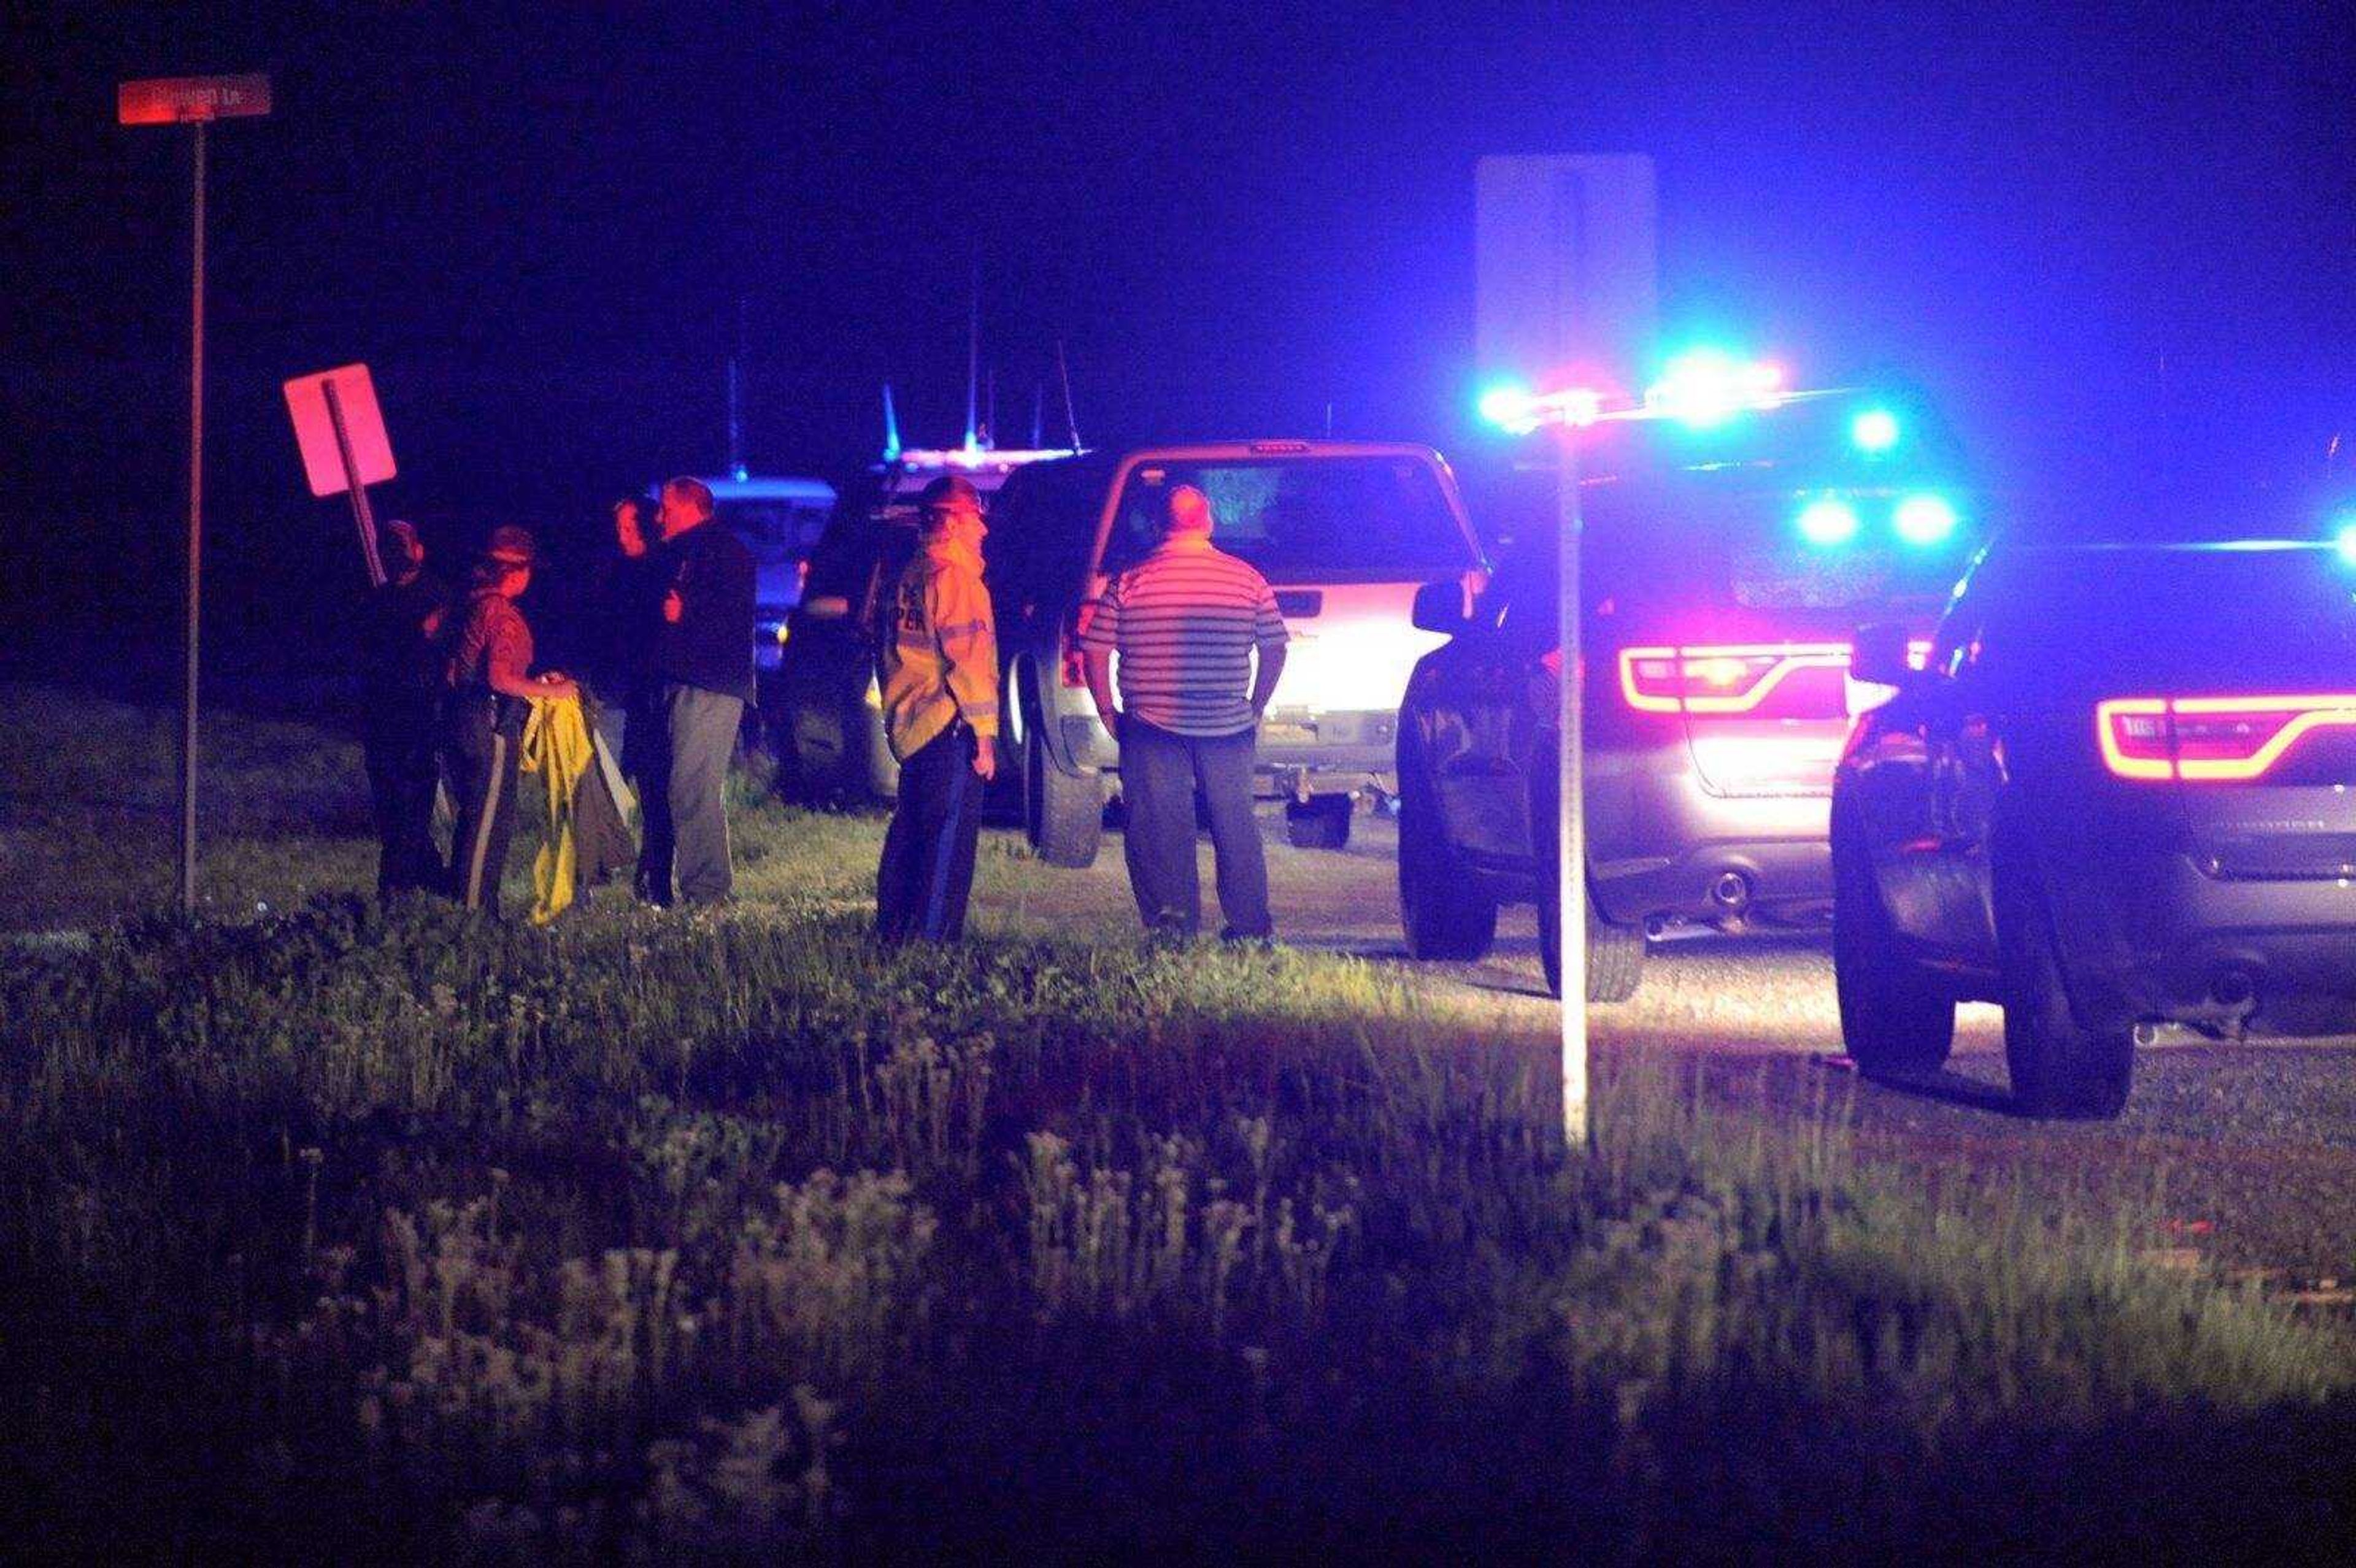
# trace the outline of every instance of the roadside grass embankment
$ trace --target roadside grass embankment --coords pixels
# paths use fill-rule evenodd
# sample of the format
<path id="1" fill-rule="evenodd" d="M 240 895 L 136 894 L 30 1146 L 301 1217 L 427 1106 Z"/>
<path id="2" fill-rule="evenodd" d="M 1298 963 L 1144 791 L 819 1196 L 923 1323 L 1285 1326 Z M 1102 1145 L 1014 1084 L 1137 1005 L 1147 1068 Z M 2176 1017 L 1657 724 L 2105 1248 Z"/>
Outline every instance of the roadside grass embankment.
<path id="1" fill-rule="evenodd" d="M 1551 1029 L 1384 966 L 1318 953 L 1162 952 L 1023 930 L 949 952 L 879 953 L 863 934 L 876 824 L 783 811 L 740 780 L 741 908 L 663 916 L 604 899 L 546 931 L 492 926 L 428 900 L 375 908 L 356 752 L 307 729 L 226 718 L 209 734 L 209 777 L 225 792 L 207 869 L 232 919 L 113 921 L 168 890 L 170 727 L 155 715 L 0 687 L 0 712 L 54 739 L 5 763 L 12 807 L 34 794 L 65 834 L 37 845 L 87 944 L 19 946 L 0 991 L 0 1524 L 73 1555 L 455 1555 L 475 1560 L 828 1553 L 1413 1554 L 2329 1557 L 2350 1543 L 2343 1481 L 2356 1460 L 2356 1364 L 2344 1337 L 2211 1271 L 2154 1266 L 2152 1214 L 2007 1168 L 1928 1185 L 1858 1151 L 1840 1085 L 1804 1115 L 1694 1064 L 1601 1058 L 1591 1151 L 1561 1149 Z M 986 876 L 1017 891 L 1053 872 L 999 848 Z M 12 861 L 40 831 L 13 819 Z"/>
<path id="2" fill-rule="evenodd" d="M 2214 1277 L 2152 1268 L 2127 1222 L 1976 1189 L 1965 1204 L 1877 1179 L 1831 1115 L 1801 1130 L 1741 1112 L 1660 1069 L 1606 1072 L 1590 1153 L 1561 1150 L 1548 1037 L 1443 1006 L 1392 973 L 1344 958 L 988 940 L 958 952 L 877 953 L 854 912 L 822 894 L 794 907 L 691 918 L 605 910 L 547 932 L 490 927 L 429 901 L 382 912 L 349 897 L 240 926 L 137 926 L 16 962 L 5 985 L 0 1464 L 17 1479 L 7 1505 L 91 1551 L 280 1543 L 499 1556 L 1052 1549 L 1068 1552 L 1533 1549 L 1571 1541 L 1600 1555 L 1817 1550 L 2313 1552 L 2346 1532 L 2340 1484 L 2356 1447 L 2346 1342 Z"/>

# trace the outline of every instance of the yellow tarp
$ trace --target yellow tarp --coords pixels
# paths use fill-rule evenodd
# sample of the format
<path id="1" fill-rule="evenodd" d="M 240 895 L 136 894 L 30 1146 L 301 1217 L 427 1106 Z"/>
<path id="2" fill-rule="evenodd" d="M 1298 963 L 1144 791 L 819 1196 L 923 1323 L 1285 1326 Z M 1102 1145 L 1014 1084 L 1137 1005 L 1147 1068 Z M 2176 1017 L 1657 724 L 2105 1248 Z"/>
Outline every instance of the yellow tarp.
<path id="1" fill-rule="evenodd" d="M 573 817 L 574 793 L 594 758 L 583 703 L 578 698 L 533 698 L 521 740 L 519 766 L 524 774 L 540 776 L 546 792 L 546 837 L 532 864 L 535 899 L 530 918 L 536 926 L 548 924 L 572 904 L 575 894 L 577 855 Z"/>

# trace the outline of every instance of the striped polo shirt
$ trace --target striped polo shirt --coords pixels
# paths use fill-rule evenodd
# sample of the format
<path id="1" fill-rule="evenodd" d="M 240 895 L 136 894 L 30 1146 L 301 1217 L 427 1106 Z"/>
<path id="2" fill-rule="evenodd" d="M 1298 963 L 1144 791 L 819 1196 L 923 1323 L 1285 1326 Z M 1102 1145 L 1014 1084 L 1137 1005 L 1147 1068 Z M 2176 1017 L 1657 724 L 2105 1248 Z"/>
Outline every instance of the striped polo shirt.
<path id="1" fill-rule="evenodd" d="M 1113 581 L 1097 604 L 1080 640 L 1085 651 L 1119 654 L 1118 684 L 1124 712 L 1163 731 L 1201 738 L 1231 735 L 1251 728 L 1256 720 L 1250 706 L 1250 656 L 1255 647 L 1274 648 L 1287 642 L 1287 632 L 1269 586 L 1252 565 L 1209 546 L 1209 542 L 1166 542 L 1141 563 Z"/>

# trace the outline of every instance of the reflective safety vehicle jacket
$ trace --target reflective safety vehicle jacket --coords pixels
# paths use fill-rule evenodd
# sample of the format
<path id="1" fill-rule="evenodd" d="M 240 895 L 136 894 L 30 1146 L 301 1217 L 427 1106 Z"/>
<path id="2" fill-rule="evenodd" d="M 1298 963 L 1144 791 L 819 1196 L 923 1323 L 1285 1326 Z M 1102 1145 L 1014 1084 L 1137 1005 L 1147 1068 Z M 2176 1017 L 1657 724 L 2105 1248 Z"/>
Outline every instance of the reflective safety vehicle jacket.
<path id="1" fill-rule="evenodd" d="M 889 619 L 879 640 L 880 680 L 887 738 L 894 755 L 904 762 L 960 719 L 978 737 L 991 738 L 999 732 L 1000 703 L 998 656 L 992 612 L 979 554 L 957 540 L 935 540 L 912 558 L 894 591 Z"/>

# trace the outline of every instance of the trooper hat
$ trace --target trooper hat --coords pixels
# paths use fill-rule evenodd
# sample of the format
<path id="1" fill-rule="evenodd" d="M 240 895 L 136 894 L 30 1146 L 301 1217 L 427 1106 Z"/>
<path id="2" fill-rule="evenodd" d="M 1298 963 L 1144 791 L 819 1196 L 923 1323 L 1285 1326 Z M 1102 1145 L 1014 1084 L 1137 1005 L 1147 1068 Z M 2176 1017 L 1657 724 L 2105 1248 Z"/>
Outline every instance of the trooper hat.
<path id="1" fill-rule="evenodd" d="M 482 559 L 512 566 L 529 568 L 534 564 L 536 558 L 535 540 L 528 529 L 513 525 L 502 525 L 491 530 L 482 552 Z"/>

